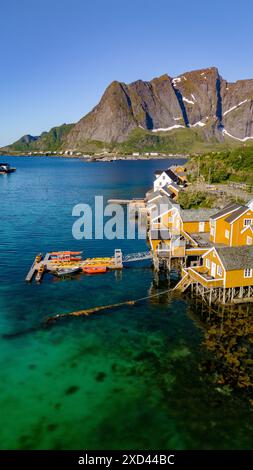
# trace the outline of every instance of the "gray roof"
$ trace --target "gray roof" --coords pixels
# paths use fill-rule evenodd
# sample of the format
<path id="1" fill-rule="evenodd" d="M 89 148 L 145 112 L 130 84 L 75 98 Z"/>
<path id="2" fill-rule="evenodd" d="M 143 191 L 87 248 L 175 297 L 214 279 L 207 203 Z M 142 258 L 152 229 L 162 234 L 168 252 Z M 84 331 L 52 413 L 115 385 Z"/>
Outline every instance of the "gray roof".
<path id="1" fill-rule="evenodd" d="M 222 209 L 220 210 L 212 216 L 211 217 L 212 219 L 216 219 L 225 215 L 240 208 L 241 206 L 241 204 L 233 203 L 231 203 L 227 205 Z"/>
<path id="2" fill-rule="evenodd" d="M 229 271 L 234 270 L 240 270 L 248 268 L 251 269 L 253 268 L 253 245 L 248 246 L 232 247 L 217 247 L 216 249 L 219 256 L 223 265 L 224 265 L 225 269 Z"/>
<path id="3" fill-rule="evenodd" d="M 241 206 L 238 210 L 235 211 L 231 214 L 225 219 L 227 222 L 231 224 L 232 223 L 240 216 L 249 209 L 249 208 L 245 206 Z"/>
<path id="4" fill-rule="evenodd" d="M 152 229 L 150 232 L 150 236 L 152 240 L 170 240 L 171 236 L 170 231 L 167 229 Z"/>
<path id="5" fill-rule="evenodd" d="M 209 221 L 210 217 L 217 212 L 217 209 L 191 209 L 187 210 L 180 210 L 180 214 L 183 221 L 184 222 L 204 221 Z"/>
<path id="6" fill-rule="evenodd" d="M 165 194 L 169 197 L 171 197 L 172 194 L 174 197 L 174 193 L 168 188 L 164 187 L 160 189 L 160 193 L 162 194 L 163 193 L 167 193 Z"/>
<path id="7" fill-rule="evenodd" d="M 146 197 L 148 197 L 150 193 L 151 194 L 153 191 L 153 187 L 146 192 Z"/>
<path id="8" fill-rule="evenodd" d="M 164 195 L 163 197 L 156 200 L 152 203 L 150 203 L 150 205 L 152 204 L 151 210 L 151 214 L 152 218 L 156 218 L 159 217 L 167 211 L 176 206 L 171 202 L 171 199 Z"/>
<path id="9" fill-rule="evenodd" d="M 179 191 L 180 189 L 180 188 L 176 183 L 172 182 L 167 185 L 170 186 L 171 186 Z"/>
<path id="10" fill-rule="evenodd" d="M 172 181 L 177 183 L 177 182 L 181 181 L 180 180 L 177 174 L 172 170 L 170 169 L 172 168 L 167 168 L 169 169 L 161 170 L 157 170 L 155 171 L 155 175 L 161 175 L 162 173 L 166 173 L 169 178 L 171 178 Z"/>
<path id="11" fill-rule="evenodd" d="M 195 240 L 197 243 L 199 247 L 203 248 L 208 247 L 212 247 L 213 245 L 210 241 L 210 233 L 208 232 L 199 232 L 197 233 L 190 233 L 191 238 Z"/>
<path id="12" fill-rule="evenodd" d="M 147 200 L 148 202 L 155 198 L 162 197 L 162 194 L 158 191 L 152 191 L 151 193 L 150 191 L 147 197 Z"/>

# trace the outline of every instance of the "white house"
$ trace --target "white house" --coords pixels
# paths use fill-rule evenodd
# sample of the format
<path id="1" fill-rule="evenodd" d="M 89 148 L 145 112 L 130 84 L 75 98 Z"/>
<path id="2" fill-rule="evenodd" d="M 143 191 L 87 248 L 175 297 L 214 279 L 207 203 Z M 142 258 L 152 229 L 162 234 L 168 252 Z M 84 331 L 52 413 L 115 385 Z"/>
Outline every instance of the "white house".
<path id="1" fill-rule="evenodd" d="M 158 170 L 154 173 L 156 178 L 153 185 L 154 187 L 154 191 L 156 191 L 172 183 L 175 183 L 179 185 L 183 183 L 182 182 L 178 176 L 169 168 L 170 169 L 164 170 Z"/>

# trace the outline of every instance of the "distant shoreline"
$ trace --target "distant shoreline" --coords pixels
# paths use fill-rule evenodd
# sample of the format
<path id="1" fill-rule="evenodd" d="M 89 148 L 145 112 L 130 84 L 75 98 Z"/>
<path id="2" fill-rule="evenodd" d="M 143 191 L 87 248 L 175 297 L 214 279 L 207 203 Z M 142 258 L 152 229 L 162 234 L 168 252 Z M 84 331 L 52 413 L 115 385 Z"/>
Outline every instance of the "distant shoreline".
<path id="1" fill-rule="evenodd" d="M 188 159 L 190 155 L 177 155 L 179 154 L 174 155 L 170 154 L 171 155 L 141 155 L 137 156 L 129 155 L 104 155 L 98 156 L 92 155 L 88 156 L 76 155 L 56 155 L 58 154 L 50 155 L 41 154 L 39 155 L 35 154 L 31 155 L 28 155 L 24 153 L 20 154 L 10 153 L 0 153 L 0 157 L 16 157 L 20 158 L 24 157 L 31 158 L 57 158 L 77 159 L 86 162 L 90 163 L 95 162 L 107 162 L 112 163 L 116 161 L 126 161 L 155 160 L 178 159 Z"/>

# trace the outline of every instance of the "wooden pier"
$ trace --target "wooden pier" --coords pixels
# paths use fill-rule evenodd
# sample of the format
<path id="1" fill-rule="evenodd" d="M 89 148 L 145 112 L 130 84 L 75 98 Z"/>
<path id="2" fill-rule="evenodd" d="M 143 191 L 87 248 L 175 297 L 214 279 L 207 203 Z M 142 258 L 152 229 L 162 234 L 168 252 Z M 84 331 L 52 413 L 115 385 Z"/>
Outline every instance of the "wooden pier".
<path id="1" fill-rule="evenodd" d="M 37 271 L 37 264 L 34 260 L 34 262 L 31 267 L 25 279 L 26 282 L 32 282 L 34 276 L 36 271 Z"/>
<path id="2" fill-rule="evenodd" d="M 105 267 L 109 270 L 121 270 L 126 265 L 151 259 L 152 255 L 149 251 L 129 254 L 123 256 L 121 249 L 114 249 L 114 256 L 101 258 L 91 258 L 72 260 L 65 260 L 61 257 L 57 258 L 54 253 L 47 253 L 44 258 L 40 255 L 37 255 L 25 279 L 27 283 L 32 281 L 35 277 L 36 282 L 41 282 L 45 273 L 53 273 L 62 268 L 80 268 L 80 273 L 84 268 L 101 266 Z M 60 254 L 64 255 L 64 252 L 58 252 Z"/>
<path id="3" fill-rule="evenodd" d="M 108 202 L 108 204 L 112 204 L 129 205 L 127 204 L 135 205 L 140 206 L 138 205 L 144 206 L 145 204 L 145 200 L 142 198 L 138 199 L 110 199 L 106 202 Z"/>

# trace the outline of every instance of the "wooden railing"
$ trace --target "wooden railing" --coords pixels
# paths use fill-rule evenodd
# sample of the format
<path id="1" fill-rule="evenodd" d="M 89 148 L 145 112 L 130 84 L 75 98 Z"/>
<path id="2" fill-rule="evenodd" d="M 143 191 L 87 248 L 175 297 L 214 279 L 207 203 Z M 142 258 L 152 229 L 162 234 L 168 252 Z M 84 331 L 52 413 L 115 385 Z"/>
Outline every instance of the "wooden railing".
<path id="1" fill-rule="evenodd" d="M 208 279 L 205 275 L 207 272 L 206 268 L 202 266 L 194 268 L 188 268 L 188 272 L 190 276 L 194 281 L 198 282 L 202 285 L 209 288 L 212 287 L 222 287 L 223 285 L 224 279 L 222 278 L 218 279 L 216 278 Z"/>

